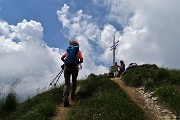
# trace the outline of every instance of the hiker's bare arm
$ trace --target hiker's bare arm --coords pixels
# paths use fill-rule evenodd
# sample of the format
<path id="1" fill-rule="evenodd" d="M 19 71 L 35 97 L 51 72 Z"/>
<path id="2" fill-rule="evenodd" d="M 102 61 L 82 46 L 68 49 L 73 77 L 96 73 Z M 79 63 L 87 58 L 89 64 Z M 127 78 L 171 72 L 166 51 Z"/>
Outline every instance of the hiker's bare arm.
<path id="1" fill-rule="evenodd" d="M 83 57 L 81 51 L 79 51 L 78 54 L 79 59 L 79 63 L 83 63 Z"/>
<path id="2" fill-rule="evenodd" d="M 66 52 L 62 55 L 61 59 L 64 63 L 64 59 L 66 56 Z"/>

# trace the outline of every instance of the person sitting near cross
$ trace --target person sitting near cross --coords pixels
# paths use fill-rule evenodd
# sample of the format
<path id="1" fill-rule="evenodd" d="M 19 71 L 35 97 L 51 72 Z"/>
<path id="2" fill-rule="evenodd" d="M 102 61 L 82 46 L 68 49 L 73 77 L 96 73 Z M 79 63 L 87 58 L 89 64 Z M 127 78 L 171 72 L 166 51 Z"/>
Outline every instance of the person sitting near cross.
<path id="1" fill-rule="evenodd" d="M 125 70 L 125 64 L 123 60 L 120 60 L 120 65 L 118 65 L 119 71 L 118 70 L 120 76 Z"/>

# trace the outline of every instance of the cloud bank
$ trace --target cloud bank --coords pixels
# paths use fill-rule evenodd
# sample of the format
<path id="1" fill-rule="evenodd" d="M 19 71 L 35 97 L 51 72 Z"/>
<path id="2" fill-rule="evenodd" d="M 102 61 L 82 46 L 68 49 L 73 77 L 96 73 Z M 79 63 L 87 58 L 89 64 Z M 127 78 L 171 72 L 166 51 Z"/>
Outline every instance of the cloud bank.
<path id="1" fill-rule="evenodd" d="M 0 76 L 0 87 L 3 88 L 3 93 L 8 91 L 10 87 L 13 82 L 18 81 L 19 81 L 19 84 L 17 84 L 16 89 L 19 93 L 17 94 L 27 95 L 25 96 L 30 95 L 34 93 L 39 89 L 43 88 L 48 85 L 49 85 L 50 79 L 56 75 L 60 69 L 61 61 L 60 63 L 60 58 L 61 50 L 60 50 L 56 48 L 49 48 L 43 40 L 43 28 L 41 24 L 41 23 L 32 20 L 30 21 L 23 20 L 23 21 L 17 24 L 17 26 L 11 25 L 4 21 L 0 21 Z"/>

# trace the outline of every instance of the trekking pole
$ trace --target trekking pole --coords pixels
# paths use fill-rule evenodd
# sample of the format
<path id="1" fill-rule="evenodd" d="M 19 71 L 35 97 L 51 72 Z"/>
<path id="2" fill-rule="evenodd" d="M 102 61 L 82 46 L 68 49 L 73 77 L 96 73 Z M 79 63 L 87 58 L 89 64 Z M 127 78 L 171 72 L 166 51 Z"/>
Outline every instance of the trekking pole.
<path id="1" fill-rule="evenodd" d="M 63 70 L 61 70 L 59 75 L 55 83 L 54 84 L 55 87 L 58 81 L 61 76 L 61 75 L 63 72 Z"/>
<path id="2" fill-rule="evenodd" d="M 52 84 L 59 75 L 60 75 L 61 71 L 57 74 L 57 75 L 52 81 L 49 86 L 52 85 Z"/>
<path id="3" fill-rule="evenodd" d="M 51 86 L 56 79 L 57 78 L 58 78 L 55 84 L 53 85 L 56 86 L 56 84 L 62 73 L 64 69 L 64 65 L 65 64 L 61 65 L 62 70 L 60 71 L 52 81 L 49 86 Z"/>

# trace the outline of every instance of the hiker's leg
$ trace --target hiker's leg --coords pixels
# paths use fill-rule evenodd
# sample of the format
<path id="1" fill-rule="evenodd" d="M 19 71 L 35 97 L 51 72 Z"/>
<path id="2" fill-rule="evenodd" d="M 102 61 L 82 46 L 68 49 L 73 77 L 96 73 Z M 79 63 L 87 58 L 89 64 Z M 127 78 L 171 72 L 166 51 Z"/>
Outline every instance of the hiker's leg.
<path id="1" fill-rule="evenodd" d="M 74 71 L 72 74 L 72 86 L 71 97 L 72 101 L 74 98 L 77 85 L 77 81 L 78 71 Z"/>
<path id="2" fill-rule="evenodd" d="M 65 83 L 63 91 L 63 100 L 64 102 L 68 101 L 69 92 L 70 84 L 70 79 L 71 73 L 69 72 L 65 69 L 64 73 Z"/>

